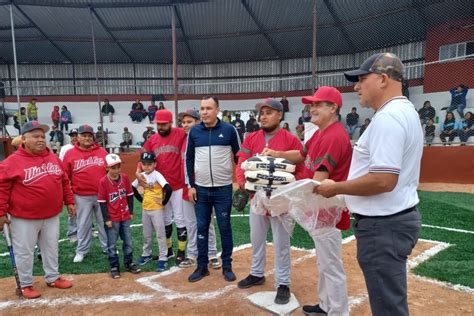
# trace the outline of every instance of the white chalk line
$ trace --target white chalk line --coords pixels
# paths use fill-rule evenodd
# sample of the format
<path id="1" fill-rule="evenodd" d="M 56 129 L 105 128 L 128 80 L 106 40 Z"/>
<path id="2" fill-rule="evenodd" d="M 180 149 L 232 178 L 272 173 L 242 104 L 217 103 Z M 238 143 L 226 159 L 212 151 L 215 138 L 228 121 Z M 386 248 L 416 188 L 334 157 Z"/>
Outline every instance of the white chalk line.
<path id="1" fill-rule="evenodd" d="M 474 231 L 472 231 L 461 229 L 446 227 L 431 225 L 426 224 L 422 224 L 422 227 L 432 228 L 437 229 L 449 231 L 463 233 L 470 234 L 474 234 Z"/>

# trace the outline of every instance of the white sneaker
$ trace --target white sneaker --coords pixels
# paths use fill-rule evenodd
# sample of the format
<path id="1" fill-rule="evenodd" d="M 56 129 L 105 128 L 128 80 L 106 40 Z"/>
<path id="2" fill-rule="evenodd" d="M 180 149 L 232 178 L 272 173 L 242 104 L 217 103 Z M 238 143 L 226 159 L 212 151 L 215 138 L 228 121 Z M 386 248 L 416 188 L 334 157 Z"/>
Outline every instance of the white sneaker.
<path id="1" fill-rule="evenodd" d="M 84 257 L 84 255 L 77 253 L 79 254 L 76 254 L 73 260 L 74 263 L 79 263 L 83 261 Z"/>

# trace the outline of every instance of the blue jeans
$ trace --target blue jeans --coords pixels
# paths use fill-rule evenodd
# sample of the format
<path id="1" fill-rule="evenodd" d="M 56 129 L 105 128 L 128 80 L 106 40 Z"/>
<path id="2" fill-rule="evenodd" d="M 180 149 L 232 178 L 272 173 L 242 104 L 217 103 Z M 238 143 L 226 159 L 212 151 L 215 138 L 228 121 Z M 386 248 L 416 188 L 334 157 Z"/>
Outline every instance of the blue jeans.
<path id="1" fill-rule="evenodd" d="M 464 116 L 464 110 L 466 106 L 466 104 L 451 104 L 447 110 L 447 112 L 453 112 L 455 109 L 459 113 L 461 120 Z"/>
<path id="2" fill-rule="evenodd" d="M 125 221 L 117 222 L 112 222 L 112 229 L 105 226 L 107 237 L 108 259 L 110 267 L 111 268 L 119 267 L 119 257 L 118 259 L 116 244 L 119 237 L 121 238 L 123 242 L 124 264 L 126 268 L 132 264 L 133 260 L 133 250 L 132 245 L 130 224 L 130 220 Z"/>
<path id="3" fill-rule="evenodd" d="M 211 215 L 214 207 L 217 222 L 221 237 L 222 252 L 221 256 L 223 268 L 231 268 L 233 245 L 231 222 L 232 192 L 232 185 L 217 187 L 196 187 L 197 193 L 197 201 L 195 207 L 197 222 L 197 238 L 198 256 L 197 261 L 199 267 L 207 267 L 209 261 L 208 254 L 208 236 L 211 219 Z"/>
<path id="4" fill-rule="evenodd" d="M 352 137 L 358 126 L 356 125 L 348 125 L 347 130 L 348 128 L 348 133 L 351 139 L 352 139 Z"/>

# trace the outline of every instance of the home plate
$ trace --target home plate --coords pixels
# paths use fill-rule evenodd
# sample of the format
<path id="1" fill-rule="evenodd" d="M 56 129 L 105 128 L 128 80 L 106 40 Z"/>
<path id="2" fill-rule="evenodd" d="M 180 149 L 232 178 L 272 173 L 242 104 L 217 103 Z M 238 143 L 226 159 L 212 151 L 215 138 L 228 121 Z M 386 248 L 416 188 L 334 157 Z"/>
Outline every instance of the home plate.
<path id="1" fill-rule="evenodd" d="M 290 301 L 286 304 L 283 305 L 277 304 L 274 301 L 277 292 L 271 291 L 265 291 L 263 292 L 258 292 L 251 295 L 246 298 L 257 306 L 278 315 L 288 315 L 296 309 L 300 307 L 299 303 L 295 296 L 291 293 Z"/>

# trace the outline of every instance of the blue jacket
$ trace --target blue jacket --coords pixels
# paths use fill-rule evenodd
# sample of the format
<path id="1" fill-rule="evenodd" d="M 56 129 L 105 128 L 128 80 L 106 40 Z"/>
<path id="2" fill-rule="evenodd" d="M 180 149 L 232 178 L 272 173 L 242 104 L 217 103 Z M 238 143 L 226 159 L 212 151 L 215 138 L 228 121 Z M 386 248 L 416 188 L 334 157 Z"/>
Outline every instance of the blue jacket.
<path id="1" fill-rule="evenodd" d="M 463 91 L 461 92 L 457 92 L 457 88 L 454 88 L 450 89 L 451 97 L 452 95 L 451 105 L 456 105 L 461 104 L 466 105 L 466 96 L 468 92 L 468 88 L 469 87 L 463 86 Z"/>
<path id="2" fill-rule="evenodd" d="M 449 131 L 454 129 L 458 129 L 458 123 L 454 120 L 445 122 L 441 125 L 441 131 Z"/>
<path id="3" fill-rule="evenodd" d="M 206 187 L 218 187 L 232 184 L 233 176 L 233 164 L 232 157 L 237 160 L 236 155 L 240 149 L 240 140 L 237 131 L 231 124 L 223 122 L 218 119 L 217 123 L 213 128 L 208 128 L 202 123 L 191 128 L 189 132 L 185 156 L 186 158 L 186 166 L 185 170 L 186 182 L 189 187 L 201 186 Z"/>
<path id="4" fill-rule="evenodd" d="M 458 129 L 463 129 L 468 128 L 472 130 L 474 130 L 474 124 L 473 120 L 468 121 L 463 118 L 459 124 L 458 127 Z"/>

